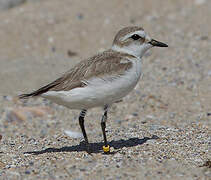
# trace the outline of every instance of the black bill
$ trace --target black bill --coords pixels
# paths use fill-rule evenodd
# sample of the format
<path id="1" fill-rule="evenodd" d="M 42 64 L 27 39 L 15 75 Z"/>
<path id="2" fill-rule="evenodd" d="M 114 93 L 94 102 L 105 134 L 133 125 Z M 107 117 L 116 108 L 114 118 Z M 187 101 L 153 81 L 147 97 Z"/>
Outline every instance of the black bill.
<path id="1" fill-rule="evenodd" d="M 168 45 L 164 43 L 160 42 L 156 40 L 152 39 L 149 43 L 154 46 L 161 47 L 168 47 Z"/>

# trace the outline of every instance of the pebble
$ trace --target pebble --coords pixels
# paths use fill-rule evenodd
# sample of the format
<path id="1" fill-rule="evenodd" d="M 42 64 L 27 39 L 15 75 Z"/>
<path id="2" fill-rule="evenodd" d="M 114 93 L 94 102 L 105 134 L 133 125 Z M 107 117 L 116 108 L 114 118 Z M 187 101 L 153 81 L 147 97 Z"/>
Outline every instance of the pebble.
<path id="1" fill-rule="evenodd" d="M 204 35 L 205 36 L 201 36 L 200 39 L 203 40 L 208 40 L 210 38 L 208 36 Z"/>
<path id="2" fill-rule="evenodd" d="M 139 116 L 138 115 L 138 113 L 135 112 L 131 114 L 134 116 L 135 117 Z"/>
<path id="3" fill-rule="evenodd" d="M 0 161 L 0 169 L 4 168 L 5 166 L 5 164 L 4 163 Z"/>
<path id="4" fill-rule="evenodd" d="M 156 119 L 156 117 L 152 115 L 146 115 L 146 118 L 149 119 Z"/>
<path id="5" fill-rule="evenodd" d="M 148 144 L 153 144 L 157 143 L 156 139 L 150 139 L 145 143 Z"/>
<path id="6" fill-rule="evenodd" d="M 54 42 L 54 38 L 53 37 L 49 37 L 48 40 L 49 43 L 53 43 Z"/>
<path id="7" fill-rule="evenodd" d="M 170 118 L 173 119 L 175 118 L 176 114 L 176 113 L 171 112 L 170 114 Z"/>
<path id="8" fill-rule="evenodd" d="M 70 50 L 68 50 L 67 53 L 68 56 L 71 57 L 78 55 L 77 54 L 77 53 Z"/>
<path id="9" fill-rule="evenodd" d="M 79 13 L 77 16 L 78 19 L 81 20 L 85 17 L 84 16 L 82 13 Z"/>
<path id="10" fill-rule="evenodd" d="M 52 52 L 56 52 L 56 48 L 54 47 L 52 47 L 51 50 Z"/>
<path id="11" fill-rule="evenodd" d="M 31 171 L 27 170 L 26 169 L 25 174 L 30 174 L 30 172 Z"/>
<path id="12" fill-rule="evenodd" d="M 150 130 L 157 131 L 155 130 L 166 129 L 166 127 L 158 125 L 151 125 L 149 126 Z"/>
<path id="13" fill-rule="evenodd" d="M 75 132 L 68 130 L 66 130 L 64 131 L 66 135 L 72 138 L 78 139 L 76 138 L 82 138 L 83 136 L 83 134 L 79 132 Z"/>

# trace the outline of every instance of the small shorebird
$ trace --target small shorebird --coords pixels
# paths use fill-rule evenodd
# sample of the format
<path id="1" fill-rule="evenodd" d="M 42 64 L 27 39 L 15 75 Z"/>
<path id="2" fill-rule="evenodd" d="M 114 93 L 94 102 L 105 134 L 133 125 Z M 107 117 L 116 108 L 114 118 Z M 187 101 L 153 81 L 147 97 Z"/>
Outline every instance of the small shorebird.
<path id="1" fill-rule="evenodd" d="M 130 92 L 136 85 L 142 73 L 142 57 L 147 50 L 155 46 L 160 47 L 168 47 L 168 45 L 150 38 L 146 33 L 143 28 L 135 26 L 131 27 L 126 27 L 120 30 L 115 37 L 111 49 L 108 50 L 80 62 L 62 76 L 51 83 L 31 93 L 19 95 L 19 98 L 25 98 L 39 96 L 46 98 L 60 105 L 66 106 L 68 108 L 81 110 L 79 117 L 79 123 L 86 143 L 88 146 L 88 140 L 84 125 L 84 118 L 88 109 L 99 106 L 104 107 L 104 113 L 101 120 L 101 124 L 104 140 L 104 144 L 103 149 L 105 153 L 111 151 L 107 142 L 105 127 L 106 129 L 107 112 L 110 105 L 120 100 Z"/>

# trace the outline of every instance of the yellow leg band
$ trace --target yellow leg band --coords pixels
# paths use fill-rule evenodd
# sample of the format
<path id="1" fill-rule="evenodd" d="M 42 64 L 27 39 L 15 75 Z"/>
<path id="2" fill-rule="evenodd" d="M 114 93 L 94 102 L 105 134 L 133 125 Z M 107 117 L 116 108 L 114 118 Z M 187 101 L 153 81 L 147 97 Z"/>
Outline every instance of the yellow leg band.
<path id="1" fill-rule="evenodd" d="M 110 152 L 110 146 L 108 144 L 107 146 L 103 146 L 103 150 L 105 153 Z"/>

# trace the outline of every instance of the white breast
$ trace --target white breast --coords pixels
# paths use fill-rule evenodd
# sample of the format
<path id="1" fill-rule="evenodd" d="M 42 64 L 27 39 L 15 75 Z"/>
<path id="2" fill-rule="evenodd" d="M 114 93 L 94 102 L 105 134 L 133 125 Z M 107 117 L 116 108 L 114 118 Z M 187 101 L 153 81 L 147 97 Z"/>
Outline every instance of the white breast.
<path id="1" fill-rule="evenodd" d="M 113 77 L 109 76 L 101 78 L 94 78 L 86 82 L 88 85 L 84 87 L 80 88 L 76 88 L 69 91 L 50 91 L 48 92 L 43 94 L 42 97 L 44 97 L 56 103 L 67 107 L 73 109 L 86 109 L 98 106 L 103 106 L 107 104 L 111 104 L 121 99 L 125 96 L 134 88 L 138 81 L 141 75 L 141 59 L 134 59 L 133 62 L 132 68 L 127 71 L 123 76 Z M 112 77 L 112 82 L 111 80 Z"/>

